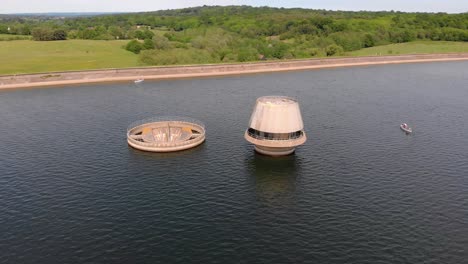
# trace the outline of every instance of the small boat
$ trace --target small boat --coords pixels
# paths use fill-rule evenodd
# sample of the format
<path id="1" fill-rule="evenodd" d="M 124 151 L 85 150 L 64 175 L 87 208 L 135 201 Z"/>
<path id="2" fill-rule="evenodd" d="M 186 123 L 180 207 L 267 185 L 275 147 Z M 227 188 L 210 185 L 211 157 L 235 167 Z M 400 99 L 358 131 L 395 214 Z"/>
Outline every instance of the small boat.
<path id="1" fill-rule="evenodd" d="M 145 80 L 141 78 L 134 81 L 135 84 L 141 83 Z"/>
<path id="2" fill-rule="evenodd" d="M 401 129 L 407 133 L 412 133 L 412 128 L 409 127 L 408 124 L 404 123 L 403 122 L 400 126 Z"/>

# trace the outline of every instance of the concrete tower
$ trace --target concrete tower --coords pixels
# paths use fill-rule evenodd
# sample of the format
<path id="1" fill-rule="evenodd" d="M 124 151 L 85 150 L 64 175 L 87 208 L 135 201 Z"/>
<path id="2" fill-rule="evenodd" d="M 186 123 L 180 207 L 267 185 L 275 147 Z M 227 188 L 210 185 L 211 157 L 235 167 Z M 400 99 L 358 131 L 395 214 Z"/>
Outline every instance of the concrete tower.
<path id="1" fill-rule="evenodd" d="M 245 134 L 245 139 L 255 145 L 255 150 L 262 154 L 273 156 L 278 156 L 287 155 L 293 153 L 296 147 L 305 143 L 306 139 L 306 135 L 304 131 L 304 127 L 298 102 L 293 98 L 282 96 L 265 96 L 257 99 L 250 121 L 250 125 Z"/>

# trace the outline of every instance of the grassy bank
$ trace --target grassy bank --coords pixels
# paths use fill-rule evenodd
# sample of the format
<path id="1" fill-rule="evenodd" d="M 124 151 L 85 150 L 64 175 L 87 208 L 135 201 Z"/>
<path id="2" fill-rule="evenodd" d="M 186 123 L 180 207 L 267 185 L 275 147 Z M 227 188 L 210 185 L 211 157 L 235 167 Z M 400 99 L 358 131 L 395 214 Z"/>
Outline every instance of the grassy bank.
<path id="1" fill-rule="evenodd" d="M 4 34 L 0 34 L 0 41 L 6 41 L 23 40 L 30 40 L 31 38 L 31 36 L 27 35 L 18 35 Z"/>
<path id="2" fill-rule="evenodd" d="M 412 42 L 379 46 L 368 48 L 346 53 L 346 55 L 353 56 L 365 56 L 388 55 L 418 54 L 452 53 L 461 53 L 468 52 L 468 42 L 459 42 L 437 41 L 415 41 L 417 42 Z"/>
<path id="3" fill-rule="evenodd" d="M 132 67 L 137 66 L 138 56 L 121 48 L 128 41 L 109 41 L 87 40 L 77 40 L 57 41 L 43 42 L 22 40 L 20 41 L 4 41 L 0 42 L 0 57 L 2 61 L 0 65 L 0 74 L 11 74 L 76 70 Z"/>
<path id="4" fill-rule="evenodd" d="M 12 41 L 0 41 L 0 57 L 3 63 L 0 64 L 0 75 L 10 74 L 31 73 L 57 71 L 97 69 L 108 68 L 124 68 L 129 67 L 142 66 L 138 61 L 138 55 L 132 53 L 127 51 L 122 48 L 128 41 L 73 40 L 62 41 L 41 42 L 22 40 L 16 40 Z M 422 42 L 414 42 L 381 46 L 346 53 L 347 56 L 395 55 L 422 53 L 437 53 L 468 52 L 468 43 L 464 42 L 437 42 L 426 41 Z M 176 50 L 157 50 L 156 52 L 169 56 Z M 186 64 L 190 64 L 190 59 L 189 57 Z M 182 57 L 185 54 L 175 54 Z"/>

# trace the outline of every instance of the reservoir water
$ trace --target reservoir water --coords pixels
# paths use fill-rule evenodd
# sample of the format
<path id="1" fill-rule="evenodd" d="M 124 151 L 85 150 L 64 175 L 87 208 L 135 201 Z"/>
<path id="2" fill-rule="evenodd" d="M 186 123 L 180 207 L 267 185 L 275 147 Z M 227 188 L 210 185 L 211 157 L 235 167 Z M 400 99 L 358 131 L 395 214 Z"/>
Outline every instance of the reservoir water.
<path id="1" fill-rule="evenodd" d="M 139 85 L 124 83 L 0 91 L 0 263 L 343 263 L 465 263 L 468 256 L 468 61 L 347 68 L 197 79 L 146 81 Z M 243 138 L 256 98 L 264 95 L 285 95 L 297 98 L 300 103 L 308 141 L 291 156 L 275 158 L 258 155 Z M 189 116 L 203 121 L 207 129 L 207 142 L 192 150 L 168 154 L 146 153 L 132 149 L 126 143 L 126 127 L 134 121 L 158 115 Z M 398 127 L 403 121 L 413 127 L 414 135 L 405 135 Z"/>

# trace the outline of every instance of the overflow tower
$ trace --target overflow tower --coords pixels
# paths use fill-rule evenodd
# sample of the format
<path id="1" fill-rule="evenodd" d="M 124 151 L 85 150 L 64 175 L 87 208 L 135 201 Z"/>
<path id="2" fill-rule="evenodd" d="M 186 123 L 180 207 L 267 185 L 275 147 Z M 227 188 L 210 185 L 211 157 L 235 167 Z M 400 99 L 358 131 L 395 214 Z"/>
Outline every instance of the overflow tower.
<path id="1" fill-rule="evenodd" d="M 276 156 L 288 155 L 294 152 L 296 146 L 306 143 L 306 136 L 304 129 L 303 122 L 299 106 L 298 101 L 292 98 L 283 96 L 265 96 L 257 99 L 250 121 L 249 127 L 246 131 L 244 136 L 247 141 L 255 145 L 255 150 L 260 153 L 265 155 Z"/>

